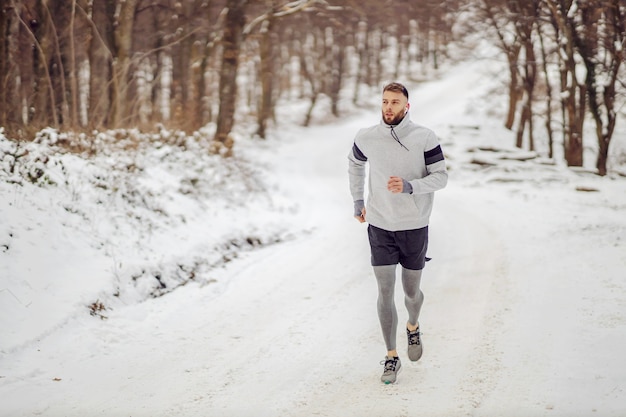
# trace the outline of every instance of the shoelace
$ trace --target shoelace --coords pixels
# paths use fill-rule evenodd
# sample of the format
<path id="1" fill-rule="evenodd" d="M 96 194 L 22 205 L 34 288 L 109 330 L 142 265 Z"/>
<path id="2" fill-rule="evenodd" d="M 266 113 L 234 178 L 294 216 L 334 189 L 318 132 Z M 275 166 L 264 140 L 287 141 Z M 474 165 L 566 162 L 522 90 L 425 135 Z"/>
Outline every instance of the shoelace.
<path id="1" fill-rule="evenodd" d="M 387 371 L 395 371 L 398 359 L 397 358 L 393 358 L 391 359 L 386 359 L 385 361 L 381 361 L 381 364 L 384 364 L 384 370 Z"/>
<path id="2" fill-rule="evenodd" d="M 410 150 L 400 141 L 400 140 L 397 134 L 394 129 L 394 126 L 391 126 L 391 130 L 390 128 L 392 138 L 400 144 L 400 146 L 401 146 L 408 151 Z"/>
<path id="3" fill-rule="evenodd" d="M 420 332 L 418 331 L 414 332 L 409 332 L 408 344 L 411 345 L 419 345 L 421 344 L 420 337 Z"/>

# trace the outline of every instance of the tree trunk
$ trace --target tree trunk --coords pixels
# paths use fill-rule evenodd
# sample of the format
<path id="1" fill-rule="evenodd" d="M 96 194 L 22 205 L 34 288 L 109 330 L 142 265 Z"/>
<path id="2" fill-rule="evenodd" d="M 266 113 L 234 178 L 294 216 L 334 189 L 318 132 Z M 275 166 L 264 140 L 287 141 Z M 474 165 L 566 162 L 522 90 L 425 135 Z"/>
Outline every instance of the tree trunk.
<path id="1" fill-rule="evenodd" d="M 33 51 L 34 95 L 33 106 L 34 112 L 33 117 L 33 121 L 36 126 L 44 126 L 50 124 L 54 127 L 58 127 L 58 121 L 55 94 L 52 82 L 50 64 L 54 51 L 54 47 L 52 43 L 52 32 L 51 21 L 47 7 L 39 1 L 35 10 L 36 16 L 36 20 L 31 21 L 31 30 L 35 37 L 36 47 Z"/>
<path id="2" fill-rule="evenodd" d="M 498 13 L 504 13 L 498 9 L 503 5 L 492 4 L 490 1 L 483 0 L 481 6 L 481 10 L 486 19 L 493 28 L 498 38 L 500 47 L 504 53 L 507 59 L 509 72 L 509 81 L 508 108 L 504 126 L 510 131 L 513 127 L 517 111 L 518 104 L 521 100 L 523 96 L 523 89 L 519 80 L 520 74 L 518 63 L 522 45 L 519 38 L 519 32 L 511 41 L 505 34 L 509 29 L 502 27 Z M 516 24 L 515 28 L 518 33 L 518 27 Z"/>
<path id="3" fill-rule="evenodd" d="M 516 147 L 521 148 L 523 147 L 523 139 L 526 127 L 529 122 L 530 116 L 530 110 L 527 102 L 522 105 L 522 109 L 520 117 L 518 123 L 518 128 L 516 134 Z"/>
<path id="4" fill-rule="evenodd" d="M 583 130 L 585 110 L 586 90 L 584 84 L 580 84 L 577 77 L 574 41 L 575 21 L 568 18 L 571 5 L 557 3 L 553 0 L 545 0 L 548 6 L 552 16 L 555 29 L 562 39 L 556 41 L 561 46 L 557 54 L 560 60 L 561 76 L 561 89 L 562 105 L 565 110 L 564 152 L 566 163 L 570 166 L 583 166 Z"/>
<path id="5" fill-rule="evenodd" d="M 323 59 L 318 54 L 323 54 L 323 50 L 320 46 L 318 42 L 324 43 L 318 39 L 323 35 L 323 30 L 313 30 L 310 35 L 305 33 L 300 52 L 300 69 L 302 76 L 310 85 L 310 91 L 309 95 L 310 103 L 302 126 L 309 126 L 314 108 L 316 104 L 320 93 L 323 75 L 318 74 L 322 72 L 321 68 Z M 306 37 L 312 37 L 311 41 L 307 41 Z"/>
<path id="6" fill-rule="evenodd" d="M 248 0 L 227 0 L 227 11 L 224 26 L 222 61 L 220 72 L 219 99 L 220 106 L 218 116 L 216 133 L 214 139 L 217 146 L 213 151 L 227 157 L 232 155 L 233 140 L 230 134 L 234 123 L 237 95 L 237 75 L 239 64 L 239 57 L 245 21 L 245 7 Z"/>
<path id="7" fill-rule="evenodd" d="M 517 112 L 517 107 L 518 103 L 521 99 L 522 95 L 522 90 L 519 85 L 518 77 L 517 60 L 517 55 L 514 62 L 509 61 L 509 73 L 510 77 L 509 82 L 509 93 L 508 108 L 504 126 L 510 131 L 513 127 L 514 123 Z M 506 56 L 509 56 L 508 52 Z"/>
<path id="8" fill-rule="evenodd" d="M 585 109 L 585 102 L 586 96 L 585 87 L 581 85 L 575 84 L 566 90 L 570 96 L 565 101 L 565 105 L 567 117 L 565 149 L 565 158 L 568 166 L 583 166 L 583 128 Z M 571 72 L 568 77 L 576 77 Z"/>
<path id="9" fill-rule="evenodd" d="M 548 158 L 554 158 L 554 144 L 552 122 L 552 86 L 550 78 L 550 73 L 548 67 L 548 54 L 546 50 L 541 23 L 537 23 L 537 32 L 539 37 L 542 59 L 542 66 L 546 88 L 546 118 L 545 125 L 548 138 Z"/>
<path id="10" fill-rule="evenodd" d="M 12 1 L 0 8 L 0 92 L 0 126 L 4 126 L 10 134 L 15 129 L 22 124 L 21 117 L 21 112 L 22 104 L 20 99 L 19 86 L 19 79 L 20 77 L 18 65 L 19 47 L 18 48 L 19 24 L 19 16 L 21 12 L 21 1 Z"/>
<path id="11" fill-rule="evenodd" d="M 117 25 L 114 29 L 113 35 L 114 43 L 114 54 L 112 64 L 112 83 L 111 108 L 111 127 L 120 127 L 131 122 L 128 118 L 128 114 L 127 110 L 130 99 L 129 90 L 129 74 L 131 63 L 131 55 L 133 28 L 136 7 L 139 0 L 126 0 L 120 4 L 120 10 Z"/>
<path id="12" fill-rule="evenodd" d="M 72 71 L 71 64 L 73 51 L 71 50 L 69 29 L 70 29 L 72 18 L 71 14 L 74 0 L 71 0 L 71 4 L 64 2 L 51 2 L 47 5 L 42 6 L 47 8 L 48 16 L 51 20 L 50 27 L 50 35 L 54 45 L 49 68 L 53 83 L 55 93 L 54 96 L 56 100 L 55 105 L 58 111 L 60 124 L 67 128 L 75 126 L 76 119 L 74 119 L 71 110 L 72 106 L 71 101 L 73 93 L 68 85 L 68 80 L 70 79 Z"/>
<path id="13" fill-rule="evenodd" d="M 115 3 L 104 0 L 94 0 L 92 4 L 91 17 L 93 23 L 89 39 L 89 65 L 90 71 L 89 86 L 88 125 L 93 128 L 110 127 L 109 112 L 111 102 L 112 84 L 112 58 L 111 51 L 114 45 L 113 32 Z"/>
<path id="14" fill-rule="evenodd" d="M 70 52 L 68 73 L 70 86 L 69 85 L 70 101 L 70 115 L 73 127 L 77 127 L 81 124 L 79 114 L 80 100 L 78 75 L 79 69 L 77 62 L 78 55 L 76 45 L 76 34 L 77 0 L 72 0 L 70 15 L 69 36 L 69 54 Z"/>
<path id="15" fill-rule="evenodd" d="M 353 100 L 353 104 L 358 104 L 359 98 L 359 87 L 365 80 L 365 70 L 367 63 L 367 48 L 369 32 L 366 23 L 359 23 L 357 26 L 358 29 L 355 35 L 354 40 L 358 58 L 356 70 L 356 80 L 354 88 Z"/>
<path id="16" fill-rule="evenodd" d="M 338 106 L 343 80 L 345 61 L 345 44 L 346 38 L 344 34 L 340 32 L 341 28 L 335 30 L 334 41 L 331 49 L 333 58 L 332 65 L 330 69 L 330 82 L 329 95 L 331 99 L 331 112 L 335 117 L 339 117 L 339 110 Z"/>
<path id="17" fill-rule="evenodd" d="M 274 19 L 274 1 L 270 1 L 271 12 L 268 18 L 263 24 L 260 34 L 260 67 L 261 95 L 259 105 L 257 121 L 258 127 L 256 132 L 259 137 L 265 139 L 266 135 L 267 123 L 273 112 L 273 90 L 274 72 L 275 50 L 274 46 L 277 42 L 273 33 Z"/>
<path id="18" fill-rule="evenodd" d="M 153 80 L 150 87 L 150 96 L 151 108 L 150 112 L 151 116 L 150 118 L 153 123 L 164 122 L 169 121 L 170 115 L 168 110 L 164 109 L 161 100 L 163 96 L 164 65 L 164 61 L 166 53 L 162 49 L 164 45 L 164 35 L 160 28 L 159 13 L 153 9 L 148 23 L 152 31 L 155 35 L 152 46 L 155 51 L 154 55 L 150 58 L 153 71 Z"/>
<path id="19" fill-rule="evenodd" d="M 206 45 L 203 51 L 199 66 L 196 80 L 197 84 L 196 88 L 198 93 L 197 98 L 196 110 L 198 113 L 197 117 L 201 126 L 202 126 L 212 121 L 212 109 L 210 103 L 210 95 L 207 98 L 207 94 L 210 94 L 212 90 L 208 88 L 206 80 L 209 65 L 213 50 L 214 49 L 212 43 L 206 40 Z"/>
<path id="20" fill-rule="evenodd" d="M 524 47 L 525 55 L 523 82 L 525 93 L 525 102 L 523 107 L 524 121 L 528 128 L 528 134 L 529 150 L 534 151 L 533 116 L 534 89 L 535 89 L 537 65 L 534 50 L 534 46 L 530 37 L 531 28 L 528 28 L 528 31 L 525 35 Z M 521 142 L 518 147 L 521 147 Z"/>
<path id="21" fill-rule="evenodd" d="M 582 58 L 587 70 L 585 82 L 590 112 L 595 123 L 596 135 L 599 147 L 596 165 L 599 175 L 606 175 L 607 169 L 608 152 L 616 121 L 615 100 L 615 86 L 623 58 L 622 48 L 626 40 L 626 35 L 624 31 L 624 14 L 616 0 L 611 4 L 600 5 L 592 3 L 586 3 L 580 6 L 580 11 L 582 26 L 575 34 L 575 44 Z"/>

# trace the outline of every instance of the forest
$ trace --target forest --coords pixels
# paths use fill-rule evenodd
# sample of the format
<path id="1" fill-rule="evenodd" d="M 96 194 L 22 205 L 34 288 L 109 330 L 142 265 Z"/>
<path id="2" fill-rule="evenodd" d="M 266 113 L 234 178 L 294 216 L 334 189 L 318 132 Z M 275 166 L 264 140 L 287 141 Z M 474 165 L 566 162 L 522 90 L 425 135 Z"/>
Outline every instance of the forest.
<path id="1" fill-rule="evenodd" d="M 554 144 L 562 144 L 564 161 L 571 167 L 583 166 L 584 135 L 591 135 L 597 144 L 596 173 L 606 175 L 610 145 L 626 101 L 626 71 L 624 67 L 626 0 L 362 0 L 2 0 L 0 10 L 0 128 L 11 141 L 31 140 L 37 131 L 48 126 L 68 133 L 133 128 L 151 132 L 160 126 L 192 132 L 208 125 L 214 126 L 210 153 L 232 156 L 234 140 L 230 134 L 242 111 L 255 120 L 256 137 L 265 138 L 275 119 L 276 104 L 294 98 L 306 99 L 309 105 L 302 122 L 307 126 L 319 98 L 328 97 L 333 115 L 340 116 L 339 97 L 347 94 L 358 104 L 364 87 L 378 86 L 391 79 L 420 80 L 426 69 L 435 70 L 444 62 L 457 59 L 449 46 L 477 36 L 498 47 L 509 71 L 507 112 L 502 124 L 516 133 L 516 146 L 535 151 L 537 134 L 547 141 L 547 157 L 554 157 Z"/>

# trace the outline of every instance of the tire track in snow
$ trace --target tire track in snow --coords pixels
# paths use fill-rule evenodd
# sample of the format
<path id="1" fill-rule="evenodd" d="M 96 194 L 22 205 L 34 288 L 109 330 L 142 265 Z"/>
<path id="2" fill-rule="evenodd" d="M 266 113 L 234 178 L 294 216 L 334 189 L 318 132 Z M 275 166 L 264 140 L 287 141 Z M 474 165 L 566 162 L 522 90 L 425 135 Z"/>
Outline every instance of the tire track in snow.
<path id="1" fill-rule="evenodd" d="M 449 382 L 456 386 L 451 387 L 459 407 L 469 414 L 475 409 L 480 407 L 484 398 L 493 393 L 500 376 L 502 351 L 497 343 L 512 303 L 507 274 L 507 256 L 500 227 L 492 223 L 493 219 L 482 217 L 479 213 L 488 213 L 477 208 L 475 204 L 490 204 L 476 196 L 479 190 L 464 191 L 457 186 L 452 185 L 437 196 L 433 216 L 432 246 L 435 248 L 433 270 L 428 272 L 432 279 L 426 278 L 428 290 L 424 314 L 428 319 L 429 333 L 437 333 L 446 343 L 434 345 L 433 349 L 442 349 L 436 353 L 454 376 Z"/>

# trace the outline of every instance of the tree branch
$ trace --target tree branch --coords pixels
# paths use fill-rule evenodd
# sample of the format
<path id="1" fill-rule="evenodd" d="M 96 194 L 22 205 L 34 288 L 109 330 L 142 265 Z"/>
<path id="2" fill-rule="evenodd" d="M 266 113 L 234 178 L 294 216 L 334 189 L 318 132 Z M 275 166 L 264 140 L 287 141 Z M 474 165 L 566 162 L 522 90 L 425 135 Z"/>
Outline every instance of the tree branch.
<path id="1" fill-rule="evenodd" d="M 339 10 L 343 10 L 343 7 L 337 6 L 331 6 L 324 0 L 296 0 L 279 7 L 279 11 L 265 13 L 255 18 L 244 28 L 243 33 L 244 37 L 250 34 L 255 27 L 256 26 L 271 17 L 279 18 L 294 14 L 298 12 L 306 9 L 316 4 L 320 4 L 326 6 L 326 10 L 330 10 L 334 11 Z"/>

